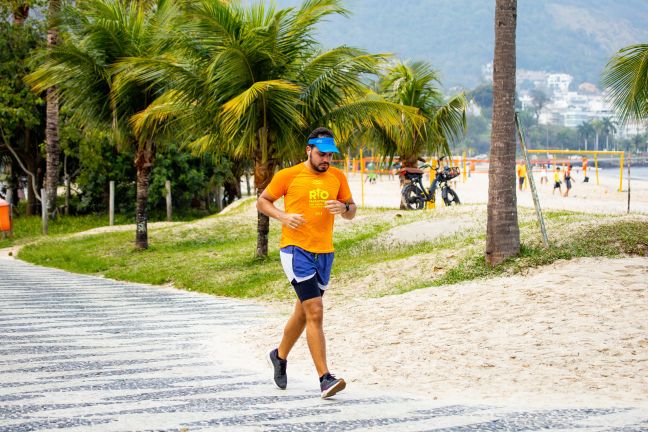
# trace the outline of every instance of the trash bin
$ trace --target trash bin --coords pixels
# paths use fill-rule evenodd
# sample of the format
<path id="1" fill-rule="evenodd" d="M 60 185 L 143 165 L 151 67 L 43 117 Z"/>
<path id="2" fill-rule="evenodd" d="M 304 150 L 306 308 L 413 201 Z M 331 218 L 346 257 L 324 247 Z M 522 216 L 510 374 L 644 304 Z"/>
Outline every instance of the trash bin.
<path id="1" fill-rule="evenodd" d="M 0 198 L 0 231 L 12 231 L 11 209 L 11 205 L 6 201 Z"/>

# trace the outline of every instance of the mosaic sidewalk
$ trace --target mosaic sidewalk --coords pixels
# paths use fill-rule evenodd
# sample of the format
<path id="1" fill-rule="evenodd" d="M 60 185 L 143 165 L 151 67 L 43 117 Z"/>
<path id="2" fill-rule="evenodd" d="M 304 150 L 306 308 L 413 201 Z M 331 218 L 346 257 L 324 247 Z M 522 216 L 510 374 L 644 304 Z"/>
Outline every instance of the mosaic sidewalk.
<path id="1" fill-rule="evenodd" d="M 254 369 L 237 357 L 228 335 L 260 318 L 265 311 L 247 303 L 165 288 L 119 282 L 33 266 L 16 260 L 0 258 L 0 431 L 222 431 L 477 431 L 524 430 L 648 431 L 648 411 L 638 407 L 525 409 L 498 405 L 444 405 L 416 398 L 370 393 L 354 385 L 333 399 L 321 400 L 313 383 L 291 382 L 288 391 L 276 390 L 271 381 L 271 371 Z"/>

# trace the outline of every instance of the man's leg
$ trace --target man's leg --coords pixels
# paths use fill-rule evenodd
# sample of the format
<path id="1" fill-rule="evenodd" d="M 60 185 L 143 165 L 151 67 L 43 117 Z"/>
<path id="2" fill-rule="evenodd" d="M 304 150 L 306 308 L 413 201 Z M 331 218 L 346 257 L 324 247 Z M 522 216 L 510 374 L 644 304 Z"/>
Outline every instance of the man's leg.
<path id="1" fill-rule="evenodd" d="M 316 297 L 302 302 L 302 307 L 305 315 L 306 323 L 306 333 L 308 346 L 319 377 L 327 373 L 328 369 L 326 361 L 326 347 L 325 338 L 323 330 L 323 306 L 322 297 Z"/>
<path id="2" fill-rule="evenodd" d="M 285 360 L 296 342 L 304 331 L 306 324 L 306 317 L 300 300 L 296 300 L 293 313 L 286 324 L 281 342 L 278 348 L 279 357 Z"/>

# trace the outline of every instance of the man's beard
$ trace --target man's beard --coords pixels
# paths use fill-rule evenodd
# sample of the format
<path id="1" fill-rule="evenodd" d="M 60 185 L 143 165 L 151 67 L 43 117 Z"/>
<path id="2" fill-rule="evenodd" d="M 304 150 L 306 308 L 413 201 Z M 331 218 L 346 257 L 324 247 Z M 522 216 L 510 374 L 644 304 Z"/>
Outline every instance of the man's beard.
<path id="1" fill-rule="evenodd" d="M 329 163 L 324 162 L 319 165 L 315 166 L 310 158 L 309 159 L 309 163 L 314 170 L 318 172 L 325 172 L 327 171 L 329 167 Z"/>

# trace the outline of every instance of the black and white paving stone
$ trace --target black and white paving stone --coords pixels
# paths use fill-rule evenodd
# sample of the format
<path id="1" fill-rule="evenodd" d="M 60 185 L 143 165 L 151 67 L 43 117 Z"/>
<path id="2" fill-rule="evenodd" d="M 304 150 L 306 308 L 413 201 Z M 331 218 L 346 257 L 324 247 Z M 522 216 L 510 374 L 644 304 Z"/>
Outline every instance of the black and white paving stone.
<path id="1" fill-rule="evenodd" d="M 266 431 L 270 432 L 317 431 L 524 431 L 556 430 L 617 431 L 648 431 L 648 411 L 645 407 L 575 408 L 527 409 L 498 405 L 496 401 L 489 405 L 441 405 L 437 402 L 399 395 L 377 394 L 352 386 L 332 400 L 320 400 L 316 383 L 291 380 L 289 389 L 281 392 L 272 385 L 271 371 L 251 367 L 235 350 L 229 335 L 260 318 L 265 311 L 247 303 L 168 288 L 125 283 L 35 266 L 7 258 L 0 258 L 0 432 L 47 431 Z"/>

